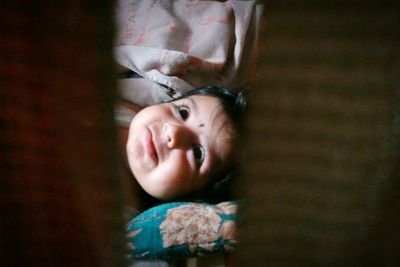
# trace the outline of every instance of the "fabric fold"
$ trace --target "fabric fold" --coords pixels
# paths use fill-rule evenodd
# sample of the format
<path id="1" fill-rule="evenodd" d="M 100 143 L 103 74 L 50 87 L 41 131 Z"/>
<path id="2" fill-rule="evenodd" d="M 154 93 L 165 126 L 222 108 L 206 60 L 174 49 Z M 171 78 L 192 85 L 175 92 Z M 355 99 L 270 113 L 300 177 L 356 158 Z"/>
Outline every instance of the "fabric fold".
<path id="1" fill-rule="evenodd" d="M 120 0 L 116 8 L 116 15 L 118 32 L 116 41 L 115 58 L 120 65 L 139 74 L 145 79 L 155 84 L 149 87 L 122 87 L 123 91 L 127 90 L 140 91 L 140 95 L 146 94 L 144 103 L 148 105 L 160 100 L 165 101 L 175 98 L 193 88 L 209 85 L 223 86 L 235 90 L 243 90 L 249 79 L 254 61 L 255 46 L 257 38 L 258 23 L 261 15 L 262 6 L 255 1 L 190 1 L 186 0 L 176 1 L 156 1 Z"/>

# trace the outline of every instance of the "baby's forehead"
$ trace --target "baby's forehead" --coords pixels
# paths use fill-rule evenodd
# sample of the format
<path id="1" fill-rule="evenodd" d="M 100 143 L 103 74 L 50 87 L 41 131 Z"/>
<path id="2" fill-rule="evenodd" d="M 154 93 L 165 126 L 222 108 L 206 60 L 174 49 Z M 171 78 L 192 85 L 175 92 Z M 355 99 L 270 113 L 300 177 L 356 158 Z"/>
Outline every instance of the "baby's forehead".
<path id="1" fill-rule="evenodd" d="M 221 118 L 219 125 L 215 125 L 211 126 L 211 130 L 214 132 L 213 137 L 209 139 L 211 148 L 214 156 L 212 164 L 214 170 L 211 172 L 218 172 L 226 166 L 229 165 L 234 155 L 235 149 L 235 145 L 237 134 L 235 129 L 231 121 L 230 121 L 226 115 L 224 118 Z"/>
<path id="2" fill-rule="evenodd" d="M 237 136 L 236 131 L 232 124 L 230 120 L 226 117 L 220 124 L 219 127 L 213 127 L 213 129 L 216 133 L 216 137 L 213 141 L 214 144 L 216 149 L 220 149 L 221 151 L 226 153 L 221 153 L 221 156 L 223 159 L 228 157 L 228 155 L 232 153 L 234 149 L 234 144 Z"/>

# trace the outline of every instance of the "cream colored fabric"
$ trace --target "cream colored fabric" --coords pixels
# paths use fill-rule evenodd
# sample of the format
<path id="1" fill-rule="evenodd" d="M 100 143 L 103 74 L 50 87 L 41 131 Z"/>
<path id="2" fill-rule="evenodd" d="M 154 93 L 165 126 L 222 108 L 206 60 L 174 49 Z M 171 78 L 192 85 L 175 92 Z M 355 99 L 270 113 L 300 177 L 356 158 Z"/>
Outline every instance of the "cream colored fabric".
<path id="1" fill-rule="evenodd" d="M 195 87 L 210 85 L 217 85 L 235 89 L 242 89 L 249 77 L 253 61 L 253 52 L 256 41 L 257 27 L 261 12 L 261 6 L 254 1 L 227 1 L 223 2 L 213 1 L 156 1 L 120 0 L 116 8 L 116 16 L 118 28 L 118 33 L 116 41 L 115 56 L 118 64 L 139 74 L 155 85 L 147 85 L 137 80 L 132 82 L 134 86 L 125 83 L 120 87 L 122 91 L 135 90 L 135 99 L 142 98 L 146 105 L 169 100 Z"/>

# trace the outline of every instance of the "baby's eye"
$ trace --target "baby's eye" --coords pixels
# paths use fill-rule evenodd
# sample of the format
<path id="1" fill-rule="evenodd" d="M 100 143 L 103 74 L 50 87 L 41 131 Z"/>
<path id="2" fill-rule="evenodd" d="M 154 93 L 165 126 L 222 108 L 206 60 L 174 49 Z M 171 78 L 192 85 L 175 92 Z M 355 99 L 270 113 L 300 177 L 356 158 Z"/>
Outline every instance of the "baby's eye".
<path id="1" fill-rule="evenodd" d="M 179 116 L 183 119 L 182 120 L 186 121 L 190 114 L 190 111 L 188 107 L 184 106 L 179 106 L 178 108 L 178 112 Z"/>
<path id="2" fill-rule="evenodd" d="M 195 160 L 196 160 L 196 164 L 200 167 L 203 162 L 205 157 L 205 153 L 203 148 L 199 146 L 194 146 L 193 148 L 193 152 Z"/>

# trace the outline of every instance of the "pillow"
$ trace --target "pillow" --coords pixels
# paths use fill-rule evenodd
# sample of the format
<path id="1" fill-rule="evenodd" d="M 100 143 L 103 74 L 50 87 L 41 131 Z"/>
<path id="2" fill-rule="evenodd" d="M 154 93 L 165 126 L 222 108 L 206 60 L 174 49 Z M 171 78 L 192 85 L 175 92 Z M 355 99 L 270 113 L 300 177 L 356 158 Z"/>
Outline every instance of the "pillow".
<path id="1" fill-rule="evenodd" d="M 215 205 L 201 203 L 183 202 L 174 202 L 157 206 L 146 211 L 128 222 L 127 227 L 127 235 L 128 257 L 137 260 L 173 260 L 191 257 L 196 257 L 211 253 L 227 251 L 232 251 L 235 246 L 236 242 L 235 238 L 237 213 L 237 202 L 225 202 Z"/>

